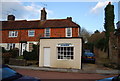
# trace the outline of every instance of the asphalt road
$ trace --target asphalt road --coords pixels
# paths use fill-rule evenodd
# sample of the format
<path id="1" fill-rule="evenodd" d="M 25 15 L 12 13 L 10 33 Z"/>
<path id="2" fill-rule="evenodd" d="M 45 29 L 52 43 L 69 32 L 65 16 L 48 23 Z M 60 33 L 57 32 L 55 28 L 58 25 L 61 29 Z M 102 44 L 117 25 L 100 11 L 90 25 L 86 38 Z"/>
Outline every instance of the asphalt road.
<path id="1" fill-rule="evenodd" d="M 70 80 L 77 81 L 95 81 L 95 80 L 104 78 L 109 77 L 115 76 L 116 75 L 111 75 L 97 74 L 92 74 L 82 73 L 84 74 L 80 73 L 76 73 L 64 72 L 55 72 L 41 71 L 37 70 L 23 69 L 15 69 L 16 71 L 24 75 L 35 77 L 45 80 L 56 80 L 54 81 L 58 80 L 56 81 L 63 80 L 68 81 L 66 80 L 72 81 Z"/>

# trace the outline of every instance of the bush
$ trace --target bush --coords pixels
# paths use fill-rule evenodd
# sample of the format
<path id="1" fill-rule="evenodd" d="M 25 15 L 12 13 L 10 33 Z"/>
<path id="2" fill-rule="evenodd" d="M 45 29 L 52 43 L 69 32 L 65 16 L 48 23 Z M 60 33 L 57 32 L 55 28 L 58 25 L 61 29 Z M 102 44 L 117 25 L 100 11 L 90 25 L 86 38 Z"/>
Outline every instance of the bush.
<path id="1" fill-rule="evenodd" d="M 38 60 L 39 59 L 39 55 L 38 50 L 39 46 L 37 45 L 33 45 L 33 49 L 32 52 L 30 52 L 24 51 L 23 54 L 24 59 L 29 60 Z"/>
<path id="2" fill-rule="evenodd" d="M 8 64 L 9 62 L 9 60 L 12 56 L 12 54 L 8 52 L 9 53 L 2 53 L 2 57 L 5 64 Z"/>
<path id="3" fill-rule="evenodd" d="M 16 59 L 24 59 L 24 58 L 21 54 L 21 56 L 16 57 Z"/>
<path id="4" fill-rule="evenodd" d="M 38 56 L 37 56 L 36 52 L 30 52 L 24 51 L 23 54 L 24 59 L 29 60 L 38 60 Z"/>
<path id="5" fill-rule="evenodd" d="M 8 51 L 8 52 L 12 54 L 11 58 L 15 58 L 19 56 L 19 49 L 17 48 L 15 48 Z"/>
<path id="6" fill-rule="evenodd" d="M 8 52 L 5 48 L 0 46 L 0 51 L 1 53 L 5 53 Z"/>
<path id="7" fill-rule="evenodd" d="M 4 49 L 6 48 L 2 47 L 2 56 L 4 63 L 9 63 L 9 59 L 12 58 L 17 58 L 15 57 L 19 56 L 19 49 L 15 48 L 8 51 Z"/>

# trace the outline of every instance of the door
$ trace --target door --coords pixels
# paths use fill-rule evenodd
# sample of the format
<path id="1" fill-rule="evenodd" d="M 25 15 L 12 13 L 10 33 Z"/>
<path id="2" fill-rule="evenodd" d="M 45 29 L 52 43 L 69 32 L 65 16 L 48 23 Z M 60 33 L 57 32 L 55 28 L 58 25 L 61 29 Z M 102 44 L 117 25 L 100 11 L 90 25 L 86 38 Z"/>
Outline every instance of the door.
<path id="1" fill-rule="evenodd" d="M 21 48 L 22 52 L 22 56 L 23 54 L 23 53 L 26 49 L 27 44 L 26 43 L 22 43 L 22 50 Z"/>
<path id="2" fill-rule="evenodd" d="M 44 66 L 49 67 L 50 65 L 50 48 L 44 48 Z"/>

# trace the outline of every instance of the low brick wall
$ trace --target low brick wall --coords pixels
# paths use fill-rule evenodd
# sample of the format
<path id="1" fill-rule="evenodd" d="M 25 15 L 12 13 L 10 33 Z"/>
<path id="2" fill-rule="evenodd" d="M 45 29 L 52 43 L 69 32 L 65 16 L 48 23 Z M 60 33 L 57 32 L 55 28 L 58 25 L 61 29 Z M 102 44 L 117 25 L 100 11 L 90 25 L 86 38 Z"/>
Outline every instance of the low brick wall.
<path id="1" fill-rule="evenodd" d="M 12 65 L 25 66 L 27 64 L 26 60 L 22 59 L 18 59 L 10 58 L 9 60 L 9 64 Z"/>

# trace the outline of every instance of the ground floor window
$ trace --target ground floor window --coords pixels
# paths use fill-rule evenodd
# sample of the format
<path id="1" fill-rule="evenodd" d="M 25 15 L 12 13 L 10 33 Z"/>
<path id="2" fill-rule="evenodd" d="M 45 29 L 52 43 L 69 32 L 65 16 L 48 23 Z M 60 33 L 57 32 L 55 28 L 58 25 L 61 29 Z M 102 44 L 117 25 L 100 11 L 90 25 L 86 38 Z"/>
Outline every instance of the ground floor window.
<path id="1" fill-rule="evenodd" d="M 9 50 L 15 48 L 15 44 L 13 43 L 8 43 L 7 46 L 8 51 Z"/>
<path id="2" fill-rule="evenodd" d="M 32 52 L 33 48 L 33 43 L 29 43 L 29 52 Z"/>
<path id="3" fill-rule="evenodd" d="M 57 47 L 58 53 L 58 59 L 74 59 L 74 47 Z"/>

